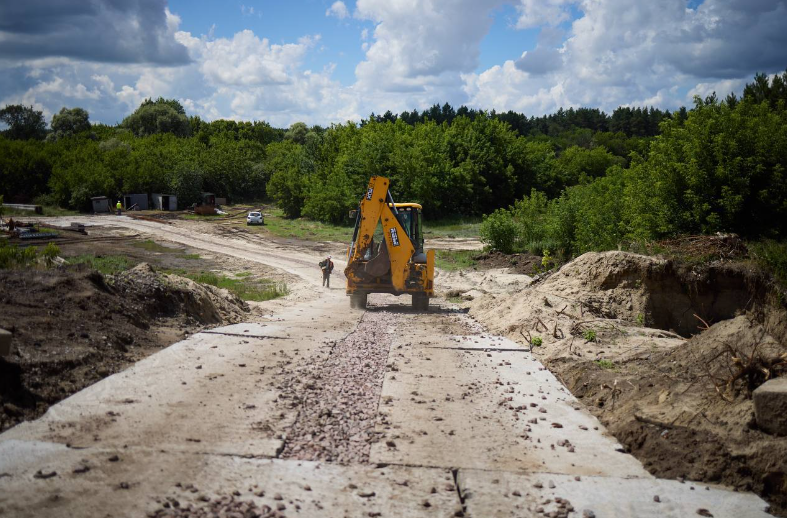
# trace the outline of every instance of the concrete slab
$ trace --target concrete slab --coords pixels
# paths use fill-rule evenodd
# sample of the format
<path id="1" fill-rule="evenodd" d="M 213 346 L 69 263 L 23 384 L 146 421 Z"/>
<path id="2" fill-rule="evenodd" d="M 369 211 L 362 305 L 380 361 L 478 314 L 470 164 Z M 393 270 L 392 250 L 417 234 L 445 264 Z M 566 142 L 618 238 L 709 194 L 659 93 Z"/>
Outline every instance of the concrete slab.
<path id="1" fill-rule="evenodd" d="M 567 500 L 576 513 L 568 516 L 582 516 L 585 510 L 592 511 L 598 518 L 683 518 L 693 516 L 712 516 L 716 518 L 764 518 L 770 516 L 765 510 L 768 504 L 751 493 L 739 493 L 689 482 L 683 483 L 673 480 L 581 476 L 579 480 L 570 475 L 493 473 L 474 470 L 459 470 L 457 482 L 464 498 L 467 517 L 500 518 L 515 518 L 542 517 L 558 510 L 558 498 Z M 698 514 L 699 509 L 706 509 L 710 514 Z M 540 507 L 544 513 L 537 512 Z"/>
<path id="2" fill-rule="evenodd" d="M 384 438 L 371 449 L 371 461 L 413 465 L 500 470 L 651 478 L 635 457 L 618 452 L 623 448 L 608 434 L 598 420 L 586 411 L 555 377 L 526 351 L 491 351 L 481 339 L 477 345 L 485 349 L 469 350 L 433 347 L 447 342 L 422 341 L 412 346 L 394 346 L 389 357 L 391 371 L 387 373 L 382 392 L 379 421 L 376 429 Z"/>
<path id="3" fill-rule="evenodd" d="M 753 393 L 753 398 L 756 422 L 760 428 L 768 433 L 779 436 L 787 436 L 787 378 L 782 377 L 770 380 L 758 387 Z"/>
<path id="4" fill-rule="evenodd" d="M 54 406 L 40 420 L 23 423 L 0 436 L 0 441 L 10 439 L 43 440 L 85 447 L 154 446 L 173 451 L 190 451 L 274 457 L 282 446 L 282 441 L 274 437 L 295 419 L 295 411 L 282 413 L 275 403 L 276 392 L 264 388 L 279 364 L 289 361 L 274 350 L 270 339 L 267 347 L 257 347 L 263 340 L 201 333 L 146 358 L 127 370 L 104 379 Z"/>
<path id="5" fill-rule="evenodd" d="M 332 517 L 367 516 L 404 517 L 451 517 L 461 508 L 452 473 L 446 470 L 431 470 L 402 467 L 344 466 L 334 464 L 167 452 L 134 448 L 117 452 L 110 450 L 73 450 L 61 445 L 20 441 L 4 441 L 0 448 L 0 516 L 29 517 L 50 516 L 93 517 L 97 516 L 138 517 L 160 508 L 166 498 L 176 499 L 181 507 L 201 504 L 201 499 L 235 495 L 236 499 L 274 507 L 283 503 L 285 515 Z"/>
<path id="6" fill-rule="evenodd" d="M 327 309 L 308 309 L 293 307 L 279 313 L 284 320 L 300 319 L 302 322 L 247 323 L 222 327 L 194 335 L 139 362 L 125 371 L 109 377 L 51 407 L 41 419 L 24 423 L 0 435 L 0 442 L 11 439 L 54 442 L 82 447 L 118 448 L 128 446 L 159 448 L 164 450 L 269 457 L 275 457 L 284 445 L 281 438 L 296 419 L 297 408 L 278 402 L 283 374 L 301 358 L 318 358 L 325 353 L 327 341 L 342 337 L 360 315 L 331 316 L 335 326 L 322 326 L 325 332 L 311 333 L 312 319 L 324 319 Z M 289 333 L 299 336 L 297 340 L 288 338 Z"/>

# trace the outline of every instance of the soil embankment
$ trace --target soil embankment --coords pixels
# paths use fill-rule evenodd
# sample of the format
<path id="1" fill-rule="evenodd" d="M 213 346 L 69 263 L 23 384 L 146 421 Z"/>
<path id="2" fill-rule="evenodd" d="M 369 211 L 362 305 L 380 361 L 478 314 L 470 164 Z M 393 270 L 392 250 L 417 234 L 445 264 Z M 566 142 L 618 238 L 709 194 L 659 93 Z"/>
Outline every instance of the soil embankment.
<path id="1" fill-rule="evenodd" d="M 106 276 L 83 266 L 44 270 L 0 270 L 0 326 L 13 332 L 13 354 L 0 360 L 0 430 L 42 415 L 52 404 L 205 327 L 242 321 L 250 309 L 246 303 L 224 290 L 196 283 L 186 278 L 158 273 L 145 262 L 116 276 Z"/>
<path id="2" fill-rule="evenodd" d="M 742 263 L 720 261 L 699 267 L 688 267 L 673 261 L 621 252 L 588 253 L 567 264 L 554 273 L 530 283 L 526 277 L 507 279 L 508 290 L 501 289 L 501 283 L 476 283 L 466 298 L 472 315 L 494 332 L 526 344 L 538 337 L 542 344 L 533 351 L 644 465 L 655 476 L 729 485 L 743 491 L 752 490 L 769 500 L 777 514 L 787 517 L 787 438 L 772 436 L 760 430 L 755 423 L 751 391 L 767 379 L 786 374 L 787 313 L 761 273 Z M 461 279 L 465 285 L 472 284 L 472 276 Z"/>

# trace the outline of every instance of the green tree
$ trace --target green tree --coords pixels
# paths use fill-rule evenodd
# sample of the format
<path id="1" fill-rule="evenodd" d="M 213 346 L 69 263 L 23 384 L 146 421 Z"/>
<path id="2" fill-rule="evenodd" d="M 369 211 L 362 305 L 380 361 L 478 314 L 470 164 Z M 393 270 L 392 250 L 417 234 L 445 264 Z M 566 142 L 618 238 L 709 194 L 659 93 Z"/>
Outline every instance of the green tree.
<path id="1" fill-rule="evenodd" d="M 308 177 L 302 173 L 301 165 L 305 157 L 303 147 L 290 140 L 286 140 L 282 142 L 270 144 L 267 149 L 267 155 L 263 163 L 264 169 L 270 176 L 270 180 L 267 185 L 267 194 L 274 199 L 287 217 L 295 218 L 300 216 L 306 197 Z"/>
<path id="2" fill-rule="evenodd" d="M 43 140 L 46 136 L 46 123 L 42 112 L 35 110 L 32 106 L 28 107 L 20 105 L 6 105 L 0 112 L 0 121 L 9 127 L 1 133 L 8 138 L 15 140 L 30 140 L 28 139 Z"/>
<path id="3" fill-rule="evenodd" d="M 188 137 L 191 132 L 191 124 L 182 106 L 177 100 L 160 98 L 155 101 L 146 99 L 135 112 L 124 119 L 121 126 L 132 131 L 135 136 L 142 137 L 160 133 L 171 133 L 179 137 Z"/>
<path id="4" fill-rule="evenodd" d="M 55 114 L 52 119 L 51 125 L 53 132 L 54 139 L 57 139 L 77 134 L 91 129 L 88 112 L 82 108 L 77 107 L 70 109 L 63 107 L 58 114 Z"/>

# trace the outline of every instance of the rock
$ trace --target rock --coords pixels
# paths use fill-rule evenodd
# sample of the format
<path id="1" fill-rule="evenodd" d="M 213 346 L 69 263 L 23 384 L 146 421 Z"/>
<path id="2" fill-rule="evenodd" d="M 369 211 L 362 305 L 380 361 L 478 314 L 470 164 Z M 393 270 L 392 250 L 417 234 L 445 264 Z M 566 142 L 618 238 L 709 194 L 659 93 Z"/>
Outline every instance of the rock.
<path id="1" fill-rule="evenodd" d="M 711 512 L 706 509 L 702 508 L 698 509 L 697 509 L 696 513 L 701 516 L 705 517 L 709 517 L 711 518 L 714 516 Z"/>
<path id="2" fill-rule="evenodd" d="M 753 399 L 756 421 L 759 428 L 768 433 L 779 436 L 787 436 L 787 377 L 782 377 L 769 380 L 756 389 L 753 393 Z"/>

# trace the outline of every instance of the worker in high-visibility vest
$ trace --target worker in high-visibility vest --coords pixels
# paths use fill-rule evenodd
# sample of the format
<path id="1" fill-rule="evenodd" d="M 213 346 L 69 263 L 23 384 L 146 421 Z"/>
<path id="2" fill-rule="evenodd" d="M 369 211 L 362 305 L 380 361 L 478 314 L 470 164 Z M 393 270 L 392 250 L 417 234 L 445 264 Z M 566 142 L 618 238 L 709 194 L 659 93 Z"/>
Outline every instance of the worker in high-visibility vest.
<path id="1" fill-rule="evenodd" d="M 119 200 L 116 205 L 116 207 L 117 215 L 121 215 L 122 205 L 120 200 Z"/>

